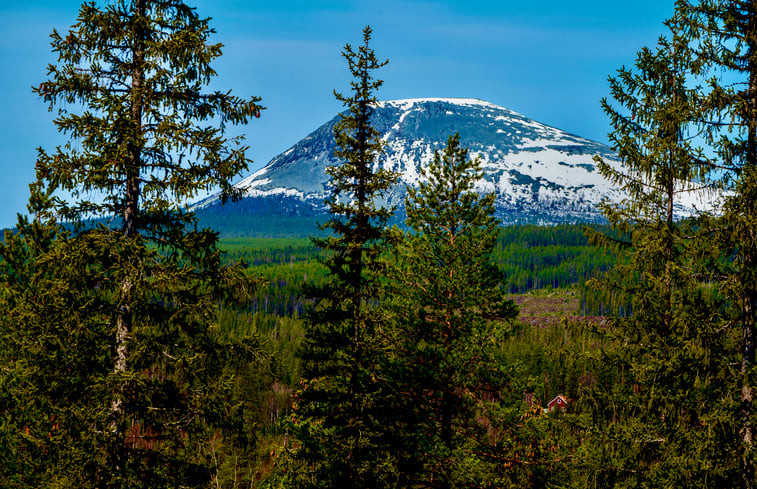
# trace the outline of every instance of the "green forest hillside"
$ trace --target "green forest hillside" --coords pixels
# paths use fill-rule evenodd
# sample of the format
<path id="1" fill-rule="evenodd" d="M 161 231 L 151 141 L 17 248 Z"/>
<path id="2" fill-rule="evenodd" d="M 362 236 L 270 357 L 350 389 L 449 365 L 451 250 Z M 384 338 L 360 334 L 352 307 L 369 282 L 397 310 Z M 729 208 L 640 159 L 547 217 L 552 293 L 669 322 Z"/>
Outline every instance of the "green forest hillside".
<path id="1" fill-rule="evenodd" d="M 585 296 L 588 290 L 582 285 L 589 279 L 598 276 L 613 267 L 616 259 L 613 255 L 588 243 L 583 225 L 541 227 L 529 225 L 501 227 L 491 256 L 492 260 L 504 274 L 503 288 L 510 294 L 519 294 L 538 289 L 570 288 Z M 247 266 L 248 273 L 261 281 L 254 302 L 254 310 L 285 316 L 300 316 L 305 311 L 304 284 L 317 282 L 326 276 L 326 268 L 318 262 L 324 253 L 307 238 L 221 238 L 218 246 L 224 253 L 224 259 L 229 263 L 241 261 Z M 598 301 L 593 293 L 589 293 L 592 304 Z"/>

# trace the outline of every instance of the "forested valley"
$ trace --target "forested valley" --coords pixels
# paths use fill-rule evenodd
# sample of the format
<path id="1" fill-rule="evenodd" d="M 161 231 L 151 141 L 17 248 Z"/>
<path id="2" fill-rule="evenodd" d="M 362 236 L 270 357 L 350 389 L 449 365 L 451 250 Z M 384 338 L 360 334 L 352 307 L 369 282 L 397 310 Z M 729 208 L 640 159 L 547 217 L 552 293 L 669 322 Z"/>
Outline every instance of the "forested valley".
<path id="1" fill-rule="evenodd" d="M 208 43 L 211 22 L 180 1 L 121 0 L 101 6 L 85 2 L 71 31 L 50 36 L 57 60 L 34 93 L 58 112 L 54 124 L 72 143 L 39 151 L 28 210 L 0 243 L 0 487 L 5 488 L 479 488 L 754 487 L 755 314 L 757 287 L 757 2 L 679 1 L 656 46 L 640 49 L 635 65 L 609 78 L 611 96 L 601 102 L 611 121 L 610 139 L 623 164 L 615 166 L 596 158 L 599 172 L 628 194 L 623 201 L 602 204 L 607 225 L 501 226 L 495 215 L 495 194 L 478 191 L 483 162 L 470 155 L 454 131 L 407 194 L 403 227 L 382 199 L 400 175 L 372 164 L 384 151 L 379 131 L 369 123 L 386 61 L 373 52 L 371 27 L 364 27 L 361 44 L 342 48 L 352 83 L 334 96 L 346 109 L 333 130 L 340 164 L 327 168 L 331 185 L 319 234 L 311 238 L 223 238 L 200 226 L 187 204 L 204 192 L 220 189 L 219 199 L 233 201 L 243 197 L 231 181 L 249 167 L 243 138 L 225 132 L 265 113 L 262 100 L 209 89 L 221 45 Z M 676 205 L 692 191 L 719 196 L 715 207 L 681 219 Z"/>

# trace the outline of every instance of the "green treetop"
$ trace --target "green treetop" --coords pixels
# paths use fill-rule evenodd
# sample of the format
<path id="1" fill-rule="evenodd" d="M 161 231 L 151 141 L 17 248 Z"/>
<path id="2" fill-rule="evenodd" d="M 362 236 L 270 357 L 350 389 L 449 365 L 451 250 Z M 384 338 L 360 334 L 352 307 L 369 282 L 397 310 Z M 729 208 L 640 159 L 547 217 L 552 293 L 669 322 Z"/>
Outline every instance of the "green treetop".
<path id="1" fill-rule="evenodd" d="M 726 189 L 732 191 L 726 197 L 719 216 L 713 219 L 703 219 L 700 226 L 705 246 L 733 259 L 708 263 L 709 279 L 717 282 L 732 308 L 722 327 L 738 339 L 734 352 L 739 354 L 740 370 L 733 388 L 740 401 L 738 438 L 741 462 L 741 486 L 747 488 L 755 487 L 754 461 L 755 457 L 754 428 L 755 349 L 757 316 L 757 3 L 753 1 L 681 1 L 676 3 L 676 13 L 682 19 L 681 31 L 691 38 L 690 49 L 697 64 L 697 74 L 706 82 L 702 107 L 706 114 L 700 118 L 706 131 L 705 136 L 715 155 L 710 162 Z"/>
<path id="2" fill-rule="evenodd" d="M 177 0 L 119 0 L 100 7 L 93 2 L 83 4 L 77 22 L 66 35 L 53 31 L 51 44 L 59 63 L 48 66 L 49 78 L 34 89 L 50 106 L 63 105 L 55 121 L 58 130 L 74 140 L 50 154 L 42 150 L 37 163 L 39 177 L 53 190 L 61 189 L 73 196 L 73 204 L 57 198 L 52 209 L 63 219 L 74 220 L 84 217 L 103 216 L 120 218 L 125 237 L 141 234 L 160 240 L 183 226 L 187 220 L 180 211 L 184 202 L 203 191 L 220 187 L 228 197 L 235 192 L 229 180 L 248 168 L 241 137 L 228 138 L 223 134 L 227 124 L 242 124 L 260 113 L 259 98 L 241 99 L 228 92 L 203 92 L 215 74 L 210 64 L 221 55 L 221 45 L 207 43 L 213 31 L 207 19 L 200 18 L 194 9 Z M 102 198 L 92 201 L 92 194 Z"/>
<path id="3" fill-rule="evenodd" d="M 717 307 L 707 286 L 702 285 L 693 227 L 687 222 L 679 222 L 674 209 L 693 192 L 703 196 L 710 169 L 696 144 L 700 126 L 702 99 L 696 87 L 690 87 L 697 65 L 690 55 L 689 40 L 681 31 L 680 16 L 669 20 L 670 38 L 661 37 L 654 49 L 644 48 L 638 53 L 635 69 L 622 69 L 610 81 L 613 104 L 604 99 L 601 104 L 612 120 L 611 141 L 622 162 L 617 168 L 599 161 L 600 172 L 627 192 L 627 199 L 618 204 L 605 204 L 602 210 L 625 243 L 595 233 L 593 241 L 615 249 L 621 257 L 613 272 L 595 284 L 609 297 L 632 308 L 626 317 L 615 318 L 605 333 L 613 346 L 603 350 L 602 363 L 615 366 L 617 376 L 612 385 L 587 386 L 583 406 L 590 407 L 593 425 L 586 428 L 598 438 L 583 447 L 589 481 L 609 487 L 643 484 L 652 486 L 689 487 L 727 486 L 734 482 L 733 443 L 718 427 L 731 426 L 731 419 L 722 413 L 729 407 L 723 381 L 730 358 L 724 350 L 727 339 L 719 325 Z"/>
<path id="4" fill-rule="evenodd" d="M 460 147 L 459 135 L 450 136 L 443 154 L 437 151 L 427 170 L 423 169 L 419 188 L 408 188 L 407 223 L 411 230 L 398 245 L 395 261 L 391 271 L 394 313 L 392 385 L 398 404 L 395 408 L 396 416 L 402 421 L 398 425 L 405 486 L 456 488 L 475 477 L 473 467 L 466 465 L 476 410 L 484 392 L 497 392 L 499 382 L 493 355 L 499 341 L 508 328 L 507 322 L 517 314 L 514 304 L 505 298 L 502 274 L 490 259 L 498 231 L 498 222 L 493 216 L 495 193 L 480 194 L 473 189 L 482 176 L 479 161 L 470 159 L 466 149 Z"/>
<path id="5" fill-rule="evenodd" d="M 77 361 L 69 366 L 77 375 L 67 380 L 69 389 L 38 383 L 36 403 L 49 403 L 60 433 L 79 433 L 57 447 L 54 457 L 43 433 L 28 432 L 37 439 L 36 453 L 50 458 L 37 485 L 81 487 L 152 487 L 204 486 L 218 481 L 208 450 L 222 439 L 229 446 L 249 447 L 249 437 L 239 430 L 243 404 L 233 400 L 231 366 L 235 356 L 243 361 L 251 350 L 243 344 L 221 345 L 214 332 L 218 302 L 237 275 L 222 266 L 214 232 L 193 230 L 193 216 L 184 210 L 186 200 L 219 186 L 227 198 L 235 193 L 229 181 L 249 164 L 240 138 L 226 138 L 225 125 L 245 123 L 260 112 L 259 98 L 242 99 L 225 92 L 204 92 L 214 73 L 211 64 L 222 53 L 220 44 L 209 44 L 210 24 L 180 0 L 118 0 L 99 7 L 93 2 L 82 4 L 77 22 L 66 35 L 53 32 L 51 45 L 59 60 L 48 68 L 50 78 L 34 89 L 52 108 L 60 106 L 55 124 L 71 141 L 52 152 L 40 150 L 30 206 L 36 222 L 48 225 L 62 219 L 74 225 L 75 232 L 55 232 L 52 244 L 38 245 L 40 224 L 19 223 L 20 236 L 1 251 L 8 267 L 30 275 L 9 285 L 2 336 L 13 345 L 10 355 L 21 378 L 31 373 L 22 366 L 37 363 L 36 376 L 55 376 L 57 367 L 67 373 L 64 357 L 56 365 L 56 345 Z M 49 349 L 29 348 L 36 327 L 43 332 Z M 84 220 L 95 217 L 116 226 L 83 224 Z M 41 265 L 22 268 L 23 261 Z"/>

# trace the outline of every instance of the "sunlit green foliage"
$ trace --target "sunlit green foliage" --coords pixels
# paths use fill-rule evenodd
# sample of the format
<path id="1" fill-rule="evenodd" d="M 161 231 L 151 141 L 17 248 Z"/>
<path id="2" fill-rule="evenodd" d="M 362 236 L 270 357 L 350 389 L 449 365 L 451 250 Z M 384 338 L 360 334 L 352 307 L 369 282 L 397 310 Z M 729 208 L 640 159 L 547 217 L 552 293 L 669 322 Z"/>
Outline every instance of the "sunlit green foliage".
<path id="1" fill-rule="evenodd" d="M 501 285 L 503 274 L 489 258 L 497 238 L 497 222 L 494 216 L 494 194 L 479 195 L 472 187 L 482 174 L 479 161 L 468 157 L 467 150 L 459 146 L 459 135 L 450 136 L 444 153 L 436 153 L 418 188 L 409 188 L 406 206 L 410 231 L 399 240 L 388 271 L 390 304 L 393 315 L 389 332 L 391 348 L 388 379 L 393 394 L 397 444 L 403 451 L 399 454 L 401 485 L 407 487 L 433 486 L 443 488 L 460 487 L 459 477 L 469 477 L 458 471 L 473 454 L 468 447 L 480 398 L 488 393 L 499 391 L 499 365 L 493 361 L 492 353 L 509 332 L 517 310 Z"/>

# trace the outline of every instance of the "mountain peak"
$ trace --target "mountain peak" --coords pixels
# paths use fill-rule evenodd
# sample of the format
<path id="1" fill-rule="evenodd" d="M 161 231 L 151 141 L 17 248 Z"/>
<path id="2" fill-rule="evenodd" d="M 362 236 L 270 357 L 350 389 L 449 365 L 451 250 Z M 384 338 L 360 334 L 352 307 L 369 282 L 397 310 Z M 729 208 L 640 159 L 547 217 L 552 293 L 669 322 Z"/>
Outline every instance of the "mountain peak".
<path id="1" fill-rule="evenodd" d="M 384 152 L 374 163 L 375 168 L 382 167 L 401 173 L 400 182 L 386 197 L 387 203 L 402 209 L 407 186 L 417 186 L 421 177 L 421 168 L 425 168 L 434 157 L 434 152 L 443 150 L 450 135 L 459 133 L 461 146 L 468 149 L 470 156 L 481 160 L 484 177 L 475 187 L 480 191 L 495 192 L 497 215 L 504 222 L 554 223 L 604 220 L 596 206 L 603 200 L 619 201 L 624 195 L 603 178 L 596 169 L 594 157 L 598 156 L 610 164 L 619 164 L 616 156 L 608 146 L 535 121 L 519 113 L 482 100 L 467 98 L 414 98 L 378 102 L 372 115 L 372 125 L 380 132 L 384 145 Z M 320 210 L 329 192 L 329 181 L 324 169 L 339 163 L 334 156 L 335 145 L 333 127 L 341 119 L 339 114 L 283 153 L 275 157 L 263 168 L 236 184 L 250 198 L 295 199 Z M 681 203 L 677 209 L 680 215 L 689 214 L 694 203 Z M 199 206 L 207 205 L 215 199 L 210 198 Z"/>
<path id="2" fill-rule="evenodd" d="M 480 99 L 468 98 L 444 98 L 431 97 L 427 98 L 415 98 L 391 100 L 378 102 L 378 106 L 381 107 L 391 106 L 403 109 L 409 108 L 417 104 L 440 102 L 449 104 L 465 106 L 475 106 L 492 108 L 493 109 L 509 111 L 510 110 L 497 105 Z"/>

